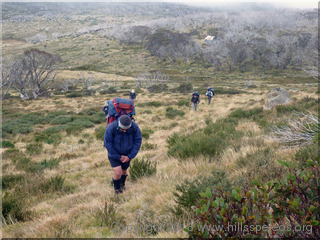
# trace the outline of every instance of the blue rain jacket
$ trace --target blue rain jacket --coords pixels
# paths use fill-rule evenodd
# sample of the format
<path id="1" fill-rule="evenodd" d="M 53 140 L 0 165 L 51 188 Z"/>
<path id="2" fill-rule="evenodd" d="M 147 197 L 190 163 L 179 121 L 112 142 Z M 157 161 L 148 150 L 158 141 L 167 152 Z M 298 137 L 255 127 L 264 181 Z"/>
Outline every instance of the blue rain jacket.
<path id="1" fill-rule="evenodd" d="M 134 158 L 138 153 L 140 149 L 142 141 L 142 137 L 141 132 L 138 126 L 135 122 L 132 122 L 132 126 L 126 132 L 122 132 L 118 126 L 118 121 L 115 121 L 107 126 L 104 137 L 104 145 L 108 151 L 108 155 L 109 159 L 120 160 L 121 155 L 128 156 L 130 160 Z"/>

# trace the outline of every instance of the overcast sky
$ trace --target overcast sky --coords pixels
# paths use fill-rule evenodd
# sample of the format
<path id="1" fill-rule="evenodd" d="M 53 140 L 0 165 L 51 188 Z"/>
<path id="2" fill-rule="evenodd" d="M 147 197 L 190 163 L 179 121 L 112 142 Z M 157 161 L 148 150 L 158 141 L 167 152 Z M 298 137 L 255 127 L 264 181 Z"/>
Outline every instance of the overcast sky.
<path id="1" fill-rule="evenodd" d="M 39 0 L 41 1 L 33 0 L 2 0 L 2 2 L 176 2 L 188 4 L 197 5 L 197 6 L 201 5 L 206 6 L 204 5 L 223 4 L 228 4 L 245 2 L 266 3 L 271 3 L 276 4 L 282 6 L 300 8 L 318 8 L 318 1 L 316 0 L 311 1 L 309 0 L 306 1 L 302 0 L 288 0 L 272 1 L 258 0 L 252 1 L 230 0 L 226 0 L 220 1 L 208 0 L 204 1 L 202 0 L 198 1 L 194 0 L 127 0 L 123 1 L 115 0 Z"/>

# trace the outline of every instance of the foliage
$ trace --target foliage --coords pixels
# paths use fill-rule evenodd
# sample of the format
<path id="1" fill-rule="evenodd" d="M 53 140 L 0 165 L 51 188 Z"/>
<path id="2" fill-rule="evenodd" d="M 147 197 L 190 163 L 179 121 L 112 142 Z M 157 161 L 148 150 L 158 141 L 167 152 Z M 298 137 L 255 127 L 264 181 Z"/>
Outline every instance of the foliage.
<path id="1" fill-rule="evenodd" d="M 185 99 L 184 100 L 180 100 L 177 104 L 179 106 L 189 106 L 190 102 L 189 100 Z"/>
<path id="2" fill-rule="evenodd" d="M 26 201 L 23 201 L 23 196 L 18 195 L 17 193 L 13 193 L 5 192 L 5 193 L 2 200 L 2 219 L 5 223 L 9 224 L 13 223 L 17 221 L 24 221 L 30 218 L 31 213 L 26 206 Z"/>
<path id="3" fill-rule="evenodd" d="M 135 181 L 139 179 L 139 178 L 152 176 L 153 175 L 156 173 L 156 163 L 152 163 L 147 159 L 142 158 L 141 160 L 137 159 L 134 160 L 133 163 L 130 168 L 130 176 L 133 182 L 134 181 Z"/>
<path id="4" fill-rule="evenodd" d="M 320 172 L 319 157 L 316 157 L 298 168 L 294 165 L 279 161 L 283 165 L 288 167 L 289 172 L 286 177 L 274 181 L 267 184 L 262 184 L 259 180 L 255 180 L 250 189 L 241 189 L 237 188 L 230 191 L 224 191 L 218 187 L 212 190 L 208 187 L 206 191 L 200 194 L 202 198 L 195 209 L 197 225 L 189 233 L 192 238 L 200 239 L 211 237 L 260 237 L 275 238 L 279 237 L 300 238 L 320 238 L 320 202 L 315 200 L 320 198 L 319 184 Z"/>
<path id="5" fill-rule="evenodd" d="M 110 94 L 117 93 L 117 91 L 116 87 L 114 87 L 110 86 L 109 88 L 101 90 L 100 93 L 100 94 L 105 95 L 106 94 Z"/>
<path id="6" fill-rule="evenodd" d="M 175 109 L 171 107 L 167 107 L 166 110 L 166 117 L 167 117 L 171 119 L 175 118 L 177 116 L 181 116 L 181 117 L 185 115 L 185 112 L 181 110 Z"/>
<path id="7" fill-rule="evenodd" d="M 84 94 L 81 92 L 73 92 L 69 94 L 66 94 L 67 99 L 68 98 L 71 98 L 84 97 Z"/>
<path id="8" fill-rule="evenodd" d="M 1 148 L 13 148 L 16 146 L 14 144 L 9 141 L 0 141 L 0 144 Z"/>
<path id="9" fill-rule="evenodd" d="M 147 90 L 150 92 L 160 93 L 166 91 L 168 88 L 169 87 L 165 84 L 154 84 L 152 85 L 147 87 Z"/>
<path id="10" fill-rule="evenodd" d="M 153 102 L 149 102 L 141 103 L 137 104 L 137 106 L 142 107 L 147 107 L 145 106 L 152 107 L 158 107 L 162 106 L 162 103 L 157 101 L 151 101 Z"/>
<path id="11" fill-rule="evenodd" d="M 142 112 L 143 113 L 148 114 L 152 114 L 152 111 L 148 109 Z"/>
<path id="12" fill-rule="evenodd" d="M 99 127 L 95 129 L 95 136 L 97 140 L 102 140 L 103 142 L 104 138 L 104 135 L 106 130 L 106 126 L 99 126 Z"/>
<path id="13" fill-rule="evenodd" d="M 238 94 L 246 93 L 246 91 L 234 89 L 235 88 L 218 88 L 214 90 L 214 91 L 216 95 L 225 94 L 229 94 L 233 95 Z"/>
<path id="14" fill-rule="evenodd" d="M 151 134 L 155 132 L 151 129 L 142 129 L 141 133 L 143 138 L 148 139 L 149 139 L 150 135 Z"/>
<path id="15" fill-rule="evenodd" d="M 15 174 L 17 175 L 3 175 L 2 178 L 2 190 L 10 189 L 11 188 L 15 185 L 19 183 L 24 180 L 24 175 L 20 174 Z"/>
<path id="16" fill-rule="evenodd" d="M 147 150 L 156 149 L 157 147 L 157 145 L 156 144 L 152 144 L 152 143 L 147 142 L 143 144 L 142 143 L 141 150 Z"/>
<path id="17" fill-rule="evenodd" d="M 217 171 L 213 171 L 211 175 L 207 177 L 200 177 L 193 180 L 186 180 L 181 184 L 177 185 L 173 194 L 175 198 L 176 205 L 173 210 L 173 213 L 178 216 L 183 214 L 187 214 L 192 212 L 192 206 L 196 205 L 196 204 L 201 197 L 200 194 L 201 192 L 205 192 L 207 187 L 217 186 L 221 187 L 226 190 L 230 190 L 231 184 L 228 179 L 225 170 L 219 169 Z"/>
<path id="18" fill-rule="evenodd" d="M 180 83 L 178 87 L 174 89 L 171 90 L 174 92 L 184 93 L 188 93 L 192 92 L 193 88 L 192 82 L 188 81 L 184 83 Z"/>
<path id="19" fill-rule="evenodd" d="M 177 157 L 182 160 L 190 157 L 194 157 L 202 155 L 212 158 L 222 152 L 224 148 L 228 145 L 231 139 L 234 140 L 239 139 L 243 136 L 242 132 L 236 130 L 235 128 L 238 123 L 235 119 L 228 118 L 212 123 L 208 124 L 205 128 L 198 130 L 191 134 L 183 135 L 179 135 L 176 133 L 167 138 L 168 150 L 168 155 L 171 156 Z"/>
<path id="20" fill-rule="evenodd" d="M 64 115 L 60 115 L 58 116 L 57 116 L 50 121 L 50 124 L 57 125 L 66 124 L 73 121 L 74 119 L 74 117 L 72 116 Z"/>
<path id="21" fill-rule="evenodd" d="M 237 119 L 247 118 L 247 119 L 259 114 L 260 114 L 264 111 L 263 110 L 262 108 L 255 108 L 248 110 L 244 110 L 240 108 L 230 113 L 229 116 L 233 118 L 239 118 Z"/>
<path id="22" fill-rule="evenodd" d="M 27 153 L 31 155 L 36 155 L 40 154 L 43 149 L 43 145 L 40 143 L 29 143 L 31 144 L 27 144 L 26 149 L 26 153 Z"/>
<path id="23" fill-rule="evenodd" d="M 117 209 L 117 205 L 114 203 L 113 202 L 109 203 L 105 202 L 104 207 L 100 207 L 94 214 L 94 217 L 96 222 L 98 226 L 105 227 L 109 227 L 114 223 L 118 223 L 125 224 L 125 220 L 118 211 Z"/>

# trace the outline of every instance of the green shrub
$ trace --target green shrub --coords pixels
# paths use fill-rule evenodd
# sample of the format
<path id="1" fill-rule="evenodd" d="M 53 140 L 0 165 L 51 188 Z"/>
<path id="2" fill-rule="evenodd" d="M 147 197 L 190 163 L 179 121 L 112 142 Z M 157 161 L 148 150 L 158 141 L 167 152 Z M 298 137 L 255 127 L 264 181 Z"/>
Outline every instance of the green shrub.
<path id="1" fill-rule="evenodd" d="M 29 155 L 33 155 L 40 154 L 43 149 L 43 144 L 41 143 L 29 143 L 31 144 L 27 144 L 26 149 L 26 153 L 31 154 Z"/>
<path id="2" fill-rule="evenodd" d="M 61 116 L 57 116 L 50 121 L 50 124 L 57 125 L 66 124 L 73 121 L 75 119 L 71 116 L 65 115 L 59 115 Z"/>
<path id="3" fill-rule="evenodd" d="M 78 142 L 78 144 L 84 144 L 85 142 L 83 139 L 79 139 Z"/>
<path id="4" fill-rule="evenodd" d="M 64 160 L 68 160 L 78 158 L 78 157 L 82 157 L 82 156 L 81 154 L 73 153 L 65 153 L 61 155 L 60 155 L 59 159 Z"/>
<path id="5" fill-rule="evenodd" d="M 156 84 L 152 85 L 148 87 L 147 88 L 148 91 L 150 92 L 154 92 L 158 93 L 166 91 L 168 88 L 169 87 L 165 84 Z"/>
<path id="6" fill-rule="evenodd" d="M 216 89 L 215 87 L 215 95 L 224 94 L 229 94 L 233 95 L 238 94 L 246 93 L 246 91 L 239 90 L 232 88 L 218 88 Z"/>
<path id="7" fill-rule="evenodd" d="M 281 236 L 287 238 L 320 238 L 319 221 L 319 214 L 320 202 L 314 200 L 320 198 L 320 182 L 316 180 L 320 178 L 319 158 L 317 157 L 301 168 L 297 168 L 286 163 L 279 161 L 282 165 L 288 167 L 289 172 L 286 177 L 263 184 L 256 179 L 250 189 L 243 189 L 237 188 L 230 191 L 223 191 L 218 188 L 211 190 L 208 188 L 203 192 L 195 210 L 194 222 L 198 225 L 188 232 L 191 238 L 206 238 L 221 237 L 225 238 L 266 237 L 272 237 Z M 210 225 L 221 226 L 218 228 L 209 228 Z M 247 226 L 246 230 L 238 225 L 240 222 L 242 226 Z M 302 229 L 302 226 L 307 227 L 307 229 Z M 268 228 L 271 224 L 274 228 Z"/>
<path id="8" fill-rule="evenodd" d="M 8 224 L 12 224 L 16 221 L 25 221 L 29 219 L 31 215 L 31 213 L 27 208 L 25 202 L 24 197 L 19 195 L 14 192 L 13 193 L 5 192 L 5 193 L 2 200 L 2 219 Z"/>
<path id="9" fill-rule="evenodd" d="M 113 202 L 109 203 L 105 202 L 105 204 L 104 208 L 100 208 L 96 211 L 93 213 L 94 219 L 94 226 L 105 227 L 110 227 L 113 223 L 124 224 L 125 226 L 125 219 L 117 210 L 117 205 L 114 203 Z"/>
<path id="10" fill-rule="evenodd" d="M 111 86 L 112 87 L 110 87 L 106 89 L 101 90 L 100 93 L 100 94 L 105 95 L 106 94 L 110 94 L 117 93 L 117 89 L 116 88 Z"/>
<path id="11" fill-rule="evenodd" d="M 132 181 L 135 181 L 140 178 L 144 177 L 148 177 L 154 175 L 156 172 L 156 164 L 157 163 L 153 164 L 148 160 L 145 160 L 144 158 L 140 160 L 136 158 L 133 162 L 133 163 L 130 168 L 130 174 Z"/>
<path id="12" fill-rule="evenodd" d="M 9 148 L 11 149 L 7 149 L 2 155 L 3 159 L 13 159 L 18 157 L 22 154 L 21 153 L 18 149 L 14 148 Z"/>
<path id="13" fill-rule="evenodd" d="M 191 207 L 195 205 L 201 198 L 200 193 L 205 192 L 208 187 L 218 186 L 225 190 L 229 190 L 231 188 L 231 184 L 228 179 L 225 170 L 222 169 L 212 172 L 212 175 L 205 177 L 201 177 L 194 180 L 186 180 L 183 184 L 177 185 L 173 194 L 175 198 L 176 207 L 172 209 L 174 214 L 179 216 L 180 215 L 187 214 L 193 212 Z"/>
<path id="14" fill-rule="evenodd" d="M 83 129 L 93 127 L 95 124 L 89 120 L 85 118 L 79 118 L 68 124 L 67 125 L 66 131 L 68 135 L 73 134 L 77 134 L 83 130 Z"/>
<path id="15" fill-rule="evenodd" d="M 157 145 L 155 144 L 149 143 L 148 142 L 144 143 L 141 147 L 141 150 L 145 150 L 156 149 L 157 147 Z"/>
<path id="16" fill-rule="evenodd" d="M 85 109 L 82 111 L 78 113 L 78 115 L 85 116 L 91 116 L 101 112 L 101 108 L 99 107 L 95 107 L 93 108 L 89 108 Z"/>
<path id="17" fill-rule="evenodd" d="M 141 132 L 143 138 L 148 139 L 149 139 L 150 135 L 151 134 L 155 132 L 151 129 L 143 129 Z"/>
<path id="18" fill-rule="evenodd" d="M 298 111 L 298 108 L 292 105 L 277 105 L 276 108 L 278 114 L 285 114 L 290 113 L 294 111 Z"/>
<path id="19" fill-rule="evenodd" d="M 140 107 L 147 107 L 145 106 L 152 107 L 158 107 L 162 106 L 162 103 L 161 102 L 153 101 L 152 102 L 148 102 L 136 104 Z"/>
<path id="20" fill-rule="evenodd" d="M 55 118 L 59 116 L 63 115 L 65 116 L 69 114 L 69 111 L 68 113 L 64 111 L 56 111 L 54 112 L 50 112 L 46 114 L 44 118 L 44 122 L 42 123 L 49 123 Z"/>
<path id="21" fill-rule="evenodd" d="M 144 111 L 143 110 L 142 115 L 143 113 L 148 114 L 152 114 L 152 111 L 148 109 Z"/>
<path id="22" fill-rule="evenodd" d="M 97 140 L 101 140 L 104 141 L 104 135 L 106 130 L 106 126 L 99 126 L 99 127 L 95 129 L 95 136 Z"/>
<path id="23" fill-rule="evenodd" d="M 35 136 L 35 141 L 38 142 L 44 142 L 48 144 L 58 145 L 60 144 L 62 140 L 62 136 L 58 133 L 53 133 L 51 134 L 47 133 L 44 131 L 45 132 L 37 133 Z"/>
<path id="24" fill-rule="evenodd" d="M 184 100 L 180 100 L 178 103 L 178 106 L 189 106 L 190 102 L 189 100 L 185 99 Z"/>
<path id="25" fill-rule="evenodd" d="M 177 122 L 174 122 L 170 124 L 170 128 L 173 128 L 179 125 Z"/>
<path id="26" fill-rule="evenodd" d="M 20 134 L 26 134 L 30 133 L 34 131 L 32 127 L 23 127 L 22 125 L 22 127 L 14 129 L 13 129 L 12 133 L 15 135 Z"/>
<path id="27" fill-rule="evenodd" d="M 175 118 L 177 116 L 184 116 L 185 114 L 185 112 L 177 109 L 173 109 L 172 107 L 167 107 L 166 110 L 166 117 L 170 118 L 171 119 Z"/>
<path id="28" fill-rule="evenodd" d="M 178 87 L 176 89 L 172 89 L 173 92 L 188 93 L 192 92 L 193 88 L 193 86 L 191 82 L 187 82 L 185 83 L 180 83 Z"/>
<path id="29" fill-rule="evenodd" d="M 66 130 L 68 127 L 68 125 L 60 125 L 52 127 L 51 127 L 41 132 L 41 134 L 46 134 L 47 136 L 52 134 L 55 133 L 61 132 Z"/>
<path id="30" fill-rule="evenodd" d="M 52 160 L 51 158 L 48 162 L 45 158 L 40 164 L 43 168 L 44 169 L 51 169 L 55 168 L 59 165 L 60 161 L 60 159 L 56 158 L 52 158 Z"/>
<path id="31" fill-rule="evenodd" d="M 87 119 L 92 122 L 96 124 L 98 124 L 102 123 L 106 121 L 105 113 L 103 112 L 98 112 L 100 113 L 96 113 L 91 116 L 87 117 L 86 119 Z"/>
<path id="32" fill-rule="evenodd" d="M 0 144 L 1 148 L 14 148 L 15 147 L 14 144 L 13 144 L 9 141 L 0 141 Z"/>
<path id="33" fill-rule="evenodd" d="M 3 175 L 2 178 L 2 190 L 9 189 L 7 188 L 11 188 L 15 185 L 23 181 L 24 179 L 24 175 L 18 174 L 14 175 Z"/>
<path id="34" fill-rule="evenodd" d="M 62 191 L 64 184 L 65 178 L 59 175 L 52 177 L 49 179 L 45 181 L 39 186 L 39 190 L 43 193 L 55 192 L 59 192 Z"/>
<path id="35" fill-rule="evenodd" d="M 229 117 L 234 118 L 240 118 L 238 119 L 245 118 L 250 118 L 257 115 L 262 113 L 263 112 L 263 108 L 255 108 L 248 110 L 244 110 L 240 108 L 241 109 L 238 109 L 230 113 Z"/>
<path id="36" fill-rule="evenodd" d="M 84 94 L 80 92 L 72 92 L 74 93 L 66 94 L 67 99 L 68 98 L 71 98 L 84 97 Z"/>
<path id="37" fill-rule="evenodd" d="M 235 127 L 239 123 L 234 119 L 227 118 L 208 125 L 204 128 L 187 135 L 179 135 L 175 133 L 167 138 L 168 150 L 168 155 L 171 156 L 177 157 L 182 160 L 190 157 L 194 157 L 202 155 L 212 158 L 217 155 L 221 153 L 225 147 L 229 145 L 230 140 L 239 140 L 243 136 L 243 132 L 239 131 L 236 131 Z"/>
<path id="38" fill-rule="evenodd" d="M 317 159 L 320 155 L 319 156 L 320 151 L 319 147 L 318 142 L 315 142 L 315 143 L 303 147 L 298 150 L 295 155 L 295 160 L 298 162 L 299 166 L 299 167 L 306 166 L 310 160 Z"/>

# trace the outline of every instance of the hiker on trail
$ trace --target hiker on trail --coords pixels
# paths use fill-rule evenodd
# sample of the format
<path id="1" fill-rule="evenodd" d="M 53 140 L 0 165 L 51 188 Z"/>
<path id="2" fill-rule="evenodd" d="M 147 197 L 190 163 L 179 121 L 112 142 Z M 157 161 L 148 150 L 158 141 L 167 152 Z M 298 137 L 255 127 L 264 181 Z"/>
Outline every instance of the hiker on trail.
<path id="1" fill-rule="evenodd" d="M 131 118 L 127 115 L 121 115 L 118 119 L 107 126 L 104 137 L 104 145 L 108 151 L 108 158 L 113 169 L 113 175 L 112 179 L 114 188 L 116 194 L 122 193 L 125 188 L 125 183 L 127 176 L 127 170 L 130 165 L 130 161 L 137 155 L 140 149 L 142 141 L 142 137 L 141 132 L 137 124 L 131 120 Z"/>
<path id="2" fill-rule="evenodd" d="M 211 100 L 211 99 L 214 95 L 214 90 L 211 86 L 210 89 L 209 87 L 205 95 L 208 97 L 208 104 L 210 104 Z"/>
<path id="3" fill-rule="evenodd" d="M 134 89 L 132 89 L 132 91 L 130 93 L 130 99 L 135 100 L 136 98 L 136 94 Z"/>
<path id="4" fill-rule="evenodd" d="M 200 101 L 200 97 L 198 92 L 196 92 L 198 91 L 194 92 L 190 101 L 192 104 L 192 108 L 195 112 L 197 108 L 197 105 Z"/>

